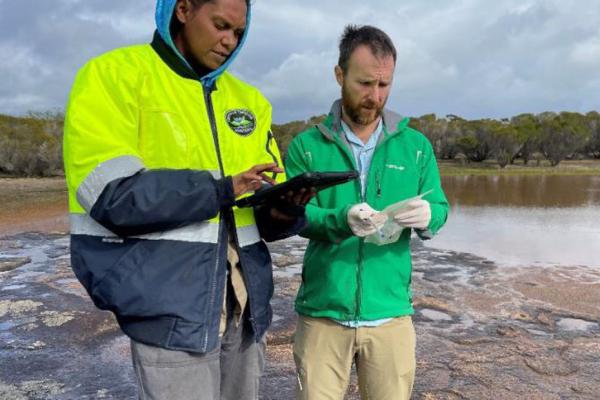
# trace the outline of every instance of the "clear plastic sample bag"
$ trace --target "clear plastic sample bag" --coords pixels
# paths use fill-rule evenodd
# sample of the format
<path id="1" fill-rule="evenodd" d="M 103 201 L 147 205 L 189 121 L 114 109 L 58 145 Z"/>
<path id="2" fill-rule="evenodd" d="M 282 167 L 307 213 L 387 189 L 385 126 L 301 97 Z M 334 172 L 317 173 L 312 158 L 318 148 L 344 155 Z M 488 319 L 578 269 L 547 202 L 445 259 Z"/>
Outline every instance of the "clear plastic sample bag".
<path id="1" fill-rule="evenodd" d="M 412 201 L 420 199 L 432 191 L 428 190 L 420 195 L 394 203 L 386 207 L 381 213 L 386 215 L 387 219 L 383 226 L 374 233 L 365 238 L 365 243 L 372 243 L 380 246 L 395 242 L 398 240 L 402 232 L 405 227 L 394 221 L 394 216 L 404 209 L 410 208 L 410 204 Z"/>

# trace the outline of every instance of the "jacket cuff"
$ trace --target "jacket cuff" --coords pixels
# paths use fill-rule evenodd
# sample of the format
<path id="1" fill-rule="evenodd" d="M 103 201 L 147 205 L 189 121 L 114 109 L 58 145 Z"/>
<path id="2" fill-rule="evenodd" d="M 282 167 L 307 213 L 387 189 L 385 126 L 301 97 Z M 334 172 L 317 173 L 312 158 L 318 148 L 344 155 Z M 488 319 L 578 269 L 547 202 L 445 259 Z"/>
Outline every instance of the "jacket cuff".
<path id="1" fill-rule="evenodd" d="M 280 221 L 272 218 L 270 215 L 271 207 L 255 207 L 255 215 L 260 235 L 266 242 L 271 242 L 280 240 L 299 234 L 301 230 L 307 226 L 307 220 L 305 215 L 297 216 L 290 221 Z"/>
<path id="2" fill-rule="evenodd" d="M 233 186 L 232 177 L 231 176 L 227 176 L 223 178 L 215 181 L 216 184 L 217 196 L 221 209 L 225 209 L 230 208 L 235 204 L 235 198 Z"/>
<path id="3" fill-rule="evenodd" d="M 348 220 L 348 213 L 353 204 L 348 204 L 350 205 L 343 206 L 338 214 L 338 224 L 339 228 L 343 230 L 343 232 L 348 233 L 353 236 L 353 233 L 349 225 Z"/>
<path id="4" fill-rule="evenodd" d="M 432 231 L 428 229 L 414 229 L 415 232 L 421 240 L 428 240 L 432 239 L 434 235 Z"/>

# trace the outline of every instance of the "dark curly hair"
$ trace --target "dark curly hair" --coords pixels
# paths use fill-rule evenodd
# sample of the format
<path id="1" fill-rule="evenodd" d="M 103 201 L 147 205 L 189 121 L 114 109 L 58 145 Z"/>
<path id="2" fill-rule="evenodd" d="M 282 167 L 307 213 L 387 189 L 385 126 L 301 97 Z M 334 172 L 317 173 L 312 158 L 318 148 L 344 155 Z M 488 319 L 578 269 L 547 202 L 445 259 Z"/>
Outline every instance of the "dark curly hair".
<path id="1" fill-rule="evenodd" d="M 203 5 L 204 4 L 209 2 L 213 2 L 216 0 L 189 0 L 191 4 L 192 4 L 194 9 L 196 9 Z M 249 5 L 250 5 L 250 0 L 246 0 L 246 4 Z"/>
<path id="2" fill-rule="evenodd" d="M 174 34 L 180 31 L 182 25 L 181 24 L 175 16 L 176 15 L 173 15 L 170 28 L 171 34 Z M 197 10 L 199 8 L 203 5 L 207 3 L 217 1 L 215 0 L 188 0 L 191 4 L 193 8 L 193 10 Z M 246 0 L 247 7 L 251 5 L 251 0 Z"/>

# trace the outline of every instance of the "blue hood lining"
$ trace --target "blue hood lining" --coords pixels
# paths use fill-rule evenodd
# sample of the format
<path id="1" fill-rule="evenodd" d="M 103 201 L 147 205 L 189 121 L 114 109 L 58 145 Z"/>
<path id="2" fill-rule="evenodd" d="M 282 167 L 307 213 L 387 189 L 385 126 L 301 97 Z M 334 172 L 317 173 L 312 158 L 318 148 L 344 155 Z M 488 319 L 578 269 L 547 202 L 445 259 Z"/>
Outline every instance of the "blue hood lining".
<path id="1" fill-rule="evenodd" d="M 155 16 L 155 20 L 158 32 L 163 40 L 175 53 L 188 69 L 193 70 L 187 61 L 176 46 L 171 35 L 170 28 L 177 0 L 157 0 Z M 235 50 L 221 66 L 215 70 L 201 77 L 200 80 L 205 87 L 212 87 L 214 83 L 218 78 L 228 67 L 233 61 L 242 48 L 246 40 L 249 30 L 251 18 L 251 9 L 250 2 L 247 2 L 247 8 L 246 29 Z"/>

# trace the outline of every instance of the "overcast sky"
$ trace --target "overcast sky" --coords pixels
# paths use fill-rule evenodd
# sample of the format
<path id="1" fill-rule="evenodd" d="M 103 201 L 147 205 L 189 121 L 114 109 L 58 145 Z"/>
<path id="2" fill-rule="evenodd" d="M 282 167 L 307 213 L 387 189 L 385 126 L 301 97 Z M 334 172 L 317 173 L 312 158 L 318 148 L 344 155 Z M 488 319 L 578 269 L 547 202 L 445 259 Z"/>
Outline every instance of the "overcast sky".
<path id="1" fill-rule="evenodd" d="M 241 78 L 259 87 L 274 105 L 274 120 L 279 123 L 325 113 L 340 91 L 333 77 L 333 68 L 337 60 L 337 42 L 345 24 L 374 24 L 386 31 L 394 41 L 399 54 L 389 108 L 409 117 L 434 112 L 442 116 L 450 113 L 469 118 L 502 118 L 525 112 L 560 111 L 587 111 L 600 109 L 600 0 L 379 0 L 375 1 L 341 0 L 254 0 L 253 19 L 248 42 L 231 69 Z M 154 0 L 0 0 L 0 113 L 16 114 L 64 108 L 72 81 L 78 68 L 88 59 L 112 48 L 149 41 L 154 28 Z"/>

